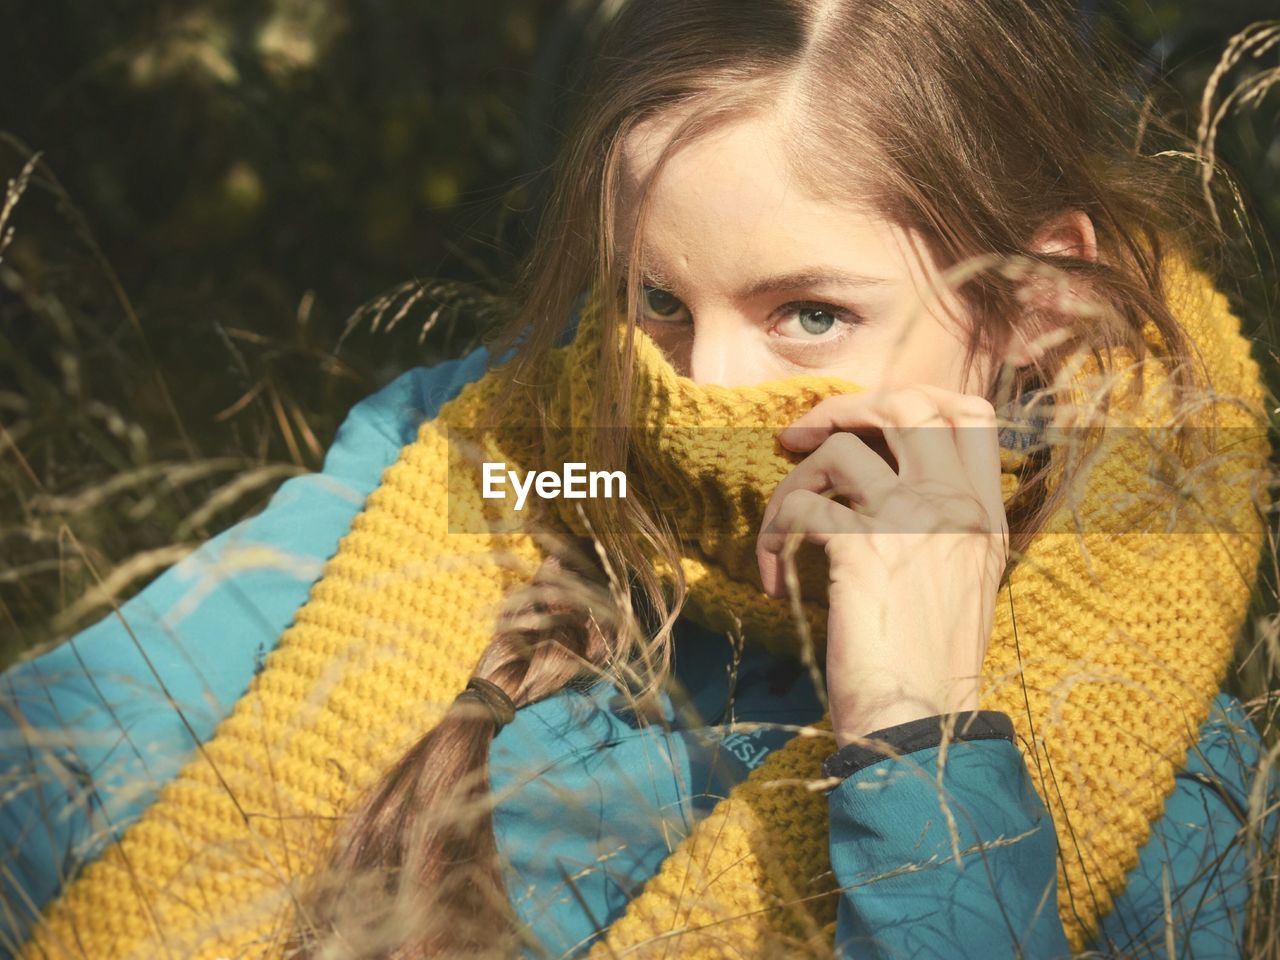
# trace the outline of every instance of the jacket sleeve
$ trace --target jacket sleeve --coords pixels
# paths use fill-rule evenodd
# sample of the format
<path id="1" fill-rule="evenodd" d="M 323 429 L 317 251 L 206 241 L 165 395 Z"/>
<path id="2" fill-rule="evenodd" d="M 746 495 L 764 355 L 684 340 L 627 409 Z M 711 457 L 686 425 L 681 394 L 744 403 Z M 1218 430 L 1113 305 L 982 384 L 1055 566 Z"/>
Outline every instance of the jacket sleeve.
<path id="1" fill-rule="evenodd" d="M 1173 956 L 1212 960 L 1260 954 L 1245 942 L 1252 865 L 1268 863 L 1280 815 L 1280 779 L 1271 763 L 1260 763 L 1264 742 L 1237 699 L 1220 693 L 1186 764 L 1176 775 L 1175 788 L 1140 857 L 1112 911 L 1103 920 L 1093 948 L 1104 954 L 1152 958 L 1169 958 L 1168 945 L 1173 943 Z"/>
<path id="2" fill-rule="evenodd" d="M 889 743 L 898 757 L 852 743 L 828 758 L 823 772 L 843 778 L 828 791 L 830 861 L 840 892 L 835 941 L 837 956 L 865 958 L 932 958 L 989 960 L 1020 955 L 1047 959 L 1071 955 L 1057 911 L 1057 845 L 1052 820 L 1032 785 L 1007 715 L 993 710 L 957 713 L 951 736 L 944 746 L 939 717 L 924 718 L 870 733 L 867 738 Z"/>
<path id="3" fill-rule="evenodd" d="M 867 735 L 894 747 L 896 757 L 852 743 L 827 759 L 823 772 L 843 779 L 829 790 L 831 865 L 841 891 L 835 940 L 838 956 L 986 958 L 1008 956 L 1067 957 L 1070 952 L 1057 910 L 1056 847 L 1052 821 L 1035 791 L 1005 714 L 984 711 L 959 715 L 939 779 L 940 717 L 914 721 Z M 1103 919 L 1090 949 L 1103 955 L 1167 958 L 1170 943 L 1175 957 L 1239 958 L 1248 954 L 1243 942 L 1251 863 L 1274 842 L 1280 779 L 1268 763 L 1260 765 L 1261 739 L 1236 699 L 1221 693 L 1175 781 L 1175 787 L 1110 912 Z"/>
<path id="4" fill-rule="evenodd" d="M 293 478 L 282 484 L 265 509 L 204 544 L 109 616 L 40 656 L 17 663 L 0 675 L 0 841 L 4 859 L 0 957 L 14 951 L 40 910 L 74 874 L 137 817 L 232 708 L 300 606 L 370 491 L 423 421 L 488 367 L 488 355 L 482 347 L 461 359 L 411 371 L 355 406 L 345 419 L 319 473 Z"/>

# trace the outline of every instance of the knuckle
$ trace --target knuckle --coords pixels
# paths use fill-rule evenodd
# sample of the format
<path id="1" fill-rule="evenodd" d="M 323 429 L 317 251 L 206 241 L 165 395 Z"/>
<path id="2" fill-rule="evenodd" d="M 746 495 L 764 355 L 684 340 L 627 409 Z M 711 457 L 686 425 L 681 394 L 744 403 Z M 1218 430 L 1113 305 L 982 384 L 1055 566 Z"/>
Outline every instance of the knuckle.
<path id="1" fill-rule="evenodd" d="M 904 390 L 897 390 L 888 394 L 882 399 L 881 407 L 884 415 L 890 422 L 899 423 L 910 413 L 913 406 L 911 398 Z"/>
<path id="2" fill-rule="evenodd" d="M 965 395 L 958 405 L 958 412 L 967 419 L 978 420 L 994 424 L 997 418 L 995 407 L 987 398 L 975 395 Z"/>
<path id="3" fill-rule="evenodd" d="M 812 495 L 811 491 L 802 488 L 798 488 L 787 492 L 781 501 L 778 516 L 783 517 L 792 522 L 799 512 L 806 508 Z"/>
<path id="4" fill-rule="evenodd" d="M 927 406 L 936 409 L 937 405 L 934 395 L 920 384 L 912 384 L 902 388 L 902 393 L 916 402 Z"/>
<path id="5" fill-rule="evenodd" d="M 823 444 L 824 452 L 829 456 L 839 459 L 846 459 L 859 453 L 864 445 L 853 433 L 845 431 L 839 431 L 829 436 Z"/>
<path id="6" fill-rule="evenodd" d="M 939 417 L 939 410 L 934 398 L 925 391 L 915 386 L 907 386 L 894 391 L 887 396 L 885 402 L 885 412 L 887 417 L 899 426 L 910 426 L 919 425 Z"/>

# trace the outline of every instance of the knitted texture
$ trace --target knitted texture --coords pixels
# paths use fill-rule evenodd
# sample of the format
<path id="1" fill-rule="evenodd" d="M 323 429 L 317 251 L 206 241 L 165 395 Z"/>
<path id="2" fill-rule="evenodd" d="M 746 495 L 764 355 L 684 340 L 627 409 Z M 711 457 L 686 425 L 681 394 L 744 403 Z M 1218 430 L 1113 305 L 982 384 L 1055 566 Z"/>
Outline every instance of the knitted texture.
<path id="1" fill-rule="evenodd" d="M 381 480 L 297 615 L 232 713 L 133 826 L 50 904 L 23 951 L 27 958 L 275 957 L 291 919 L 292 896 L 324 851 L 335 820 L 449 708 L 491 638 L 507 593 L 528 583 L 546 555 L 540 538 L 524 528 L 479 533 L 494 519 L 494 503 L 482 498 L 479 461 L 580 462 L 593 399 L 591 376 L 607 346 L 599 311 L 587 309 L 572 343 L 547 355 L 541 396 L 549 423 L 570 429 L 538 430 L 533 403 L 512 403 L 494 373 L 470 384 L 422 428 Z M 1060 841 L 1058 909 L 1073 949 L 1083 948 L 1119 892 L 1222 683 L 1246 609 L 1264 529 L 1255 502 L 1268 451 L 1259 372 L 1225 300 L 1202 274 L 1184 268 L 1168 280 L 1168 295 L 1196 345 L 1215 396 L 1190 420 L 1232 428 L 1230 450 L 1177 468 L 1150 429 L 1112 430 L 1071 502 L 1053 516 L 1000 592 L 980 707 L 1007 712 Z M 831 954 L 838 895 L 829 872 L 826 796 L 809 788 L 833 746 L 828 715 L 768 757 L 680 842 L 590 955 L 725 957 Z M 689 591 L 687 614 L 713 630 L 738 630 L 746 642 L 796 651 L 803 635 L 788 604 L 762 593 L 753 546 L 767 497 L 798 459 L 759 437 L 792 421 L 823 397 L 860 388 L 836 378 L 807 376 L 750 388 L 703 387 L 677 375 L 651 341 L 638 332 L 633 356 L 638 385 L 629 416 L 635 472 L 682 537 L 681 569 Z M 1165 371 L 1153 361 L 1145 364 L 1141 405 L 1108 411 L 1108 421 L 1146 428 L 1170 424 Z M 802 606 L 803 620 L 819 657 L 825 641 L 824 598 L 812 594 Z M 543 520 L 580 534 L 578 514 L 563 500 Z M 1002 451 L 1006 499 L 1023 453 Z M 1086 363 L 1072 379 L 1084 399 L 1100 371 Z M 1120 381 L 1138 371 L 1119 356 L 1109 372 Z M 1086 405 L 1059 403 L 1071 418 Z"/>

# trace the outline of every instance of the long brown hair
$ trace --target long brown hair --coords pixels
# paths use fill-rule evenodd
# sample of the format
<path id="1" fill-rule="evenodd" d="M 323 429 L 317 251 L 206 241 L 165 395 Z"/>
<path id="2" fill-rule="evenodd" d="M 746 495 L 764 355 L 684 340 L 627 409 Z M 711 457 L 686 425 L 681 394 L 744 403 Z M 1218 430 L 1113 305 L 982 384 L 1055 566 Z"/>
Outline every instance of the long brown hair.
<path id="1" fill-rule="evenodd" d="M 628 350 L 640 291 L 638 241 L 625 265 L 616 260 L 623 140 L 638 125 L 678 107 L 683 117 L 652 170 L 629 230 L 642 235 L 650 186 L 679 146 L 718 127 L 763 112 L 790 131 L 790 166 L 809 191 L 837 203 L 865 203 L 887 220 L 919 232 L 936 262 L 949 269 L 990 257 L 994 267 L 974 271 L 956 288 L 972 318 L 964 362 L 996 354 L 1015 328 L 1031 334 L 1064 325 L 1072 335 L 1045 354 L 1037 368 L 1003 369 L 987 397 L 999 406 L 1036 385 L 1049 385 L 1065 357 L 1081 349 L 1104 362 L 1117 347 L 1162 356 L 1181 390 L 1194 384 L 1188 339 L 1162 294 L 1162 272 L 1170 248 L 1213 256 L 1215 235 L 1198 198 L 1198 169 L 1172 154 L 1193 152 L 1183 137 L 1127 94 L 1137 78 L 1124 55 L 1096 44 L 1087 51 L 1074 28 L 1071 3 L 1022 0 L 635 0 L 621 6 L 578 71 L 572 120 L 552 172 L 554 185 L 518 281 L 512 321 L 489 348 L 516 353 L 499 371 L 512 385 L 536 382 L 540 359 L 553 348 L 584 291 L 625 291 L 625 324 L 613 324 L 598 369 L 598 425 L 619 425 L 630 395 Z M 493 833 L 486 761 L 494 722 L 473 704 L 459 703 L 398 761 L 338 826 L 328 859 L 300 897 L 293 942 L 299 956 L 407 958 L 512 951 L 520 936 L 505 889 Z M 500 627 L 473 672 L 503 688 L 519 708 L 583 679 L 625 668 L 640 701 L 664 683 L 670 661 L 671 628 L 684 602 L 684 583 L 667 590 L 647 561 L 654 551 L 678 571 L 679 545 L 658 511 L 633 498 L 583 505 L 598 545 L 547 563 L 533 593 L 511 598 L 512 619 Z M 1042 459 L 1025 472 L 1008 508 L 1014 558 L 1024 550 L 1064 487 L 1049 485 Z M 1097 232 L 1098 259 L 1036 254 L 1028 246 L 1038 227 L 1059 213 L 1085 211 Z M 1045 268 L 1068 278 L 1098 309 L 1083 323 L 1051 299 L 1031 308 L 1021 290 Z M 605 429 L 592 461 L 612 470 L 627 462 L 627 433 Z M 643 613 L 600 618 L 605 603 L 574 600 L 583 591 L 624 611 L 634 590 Z"/>

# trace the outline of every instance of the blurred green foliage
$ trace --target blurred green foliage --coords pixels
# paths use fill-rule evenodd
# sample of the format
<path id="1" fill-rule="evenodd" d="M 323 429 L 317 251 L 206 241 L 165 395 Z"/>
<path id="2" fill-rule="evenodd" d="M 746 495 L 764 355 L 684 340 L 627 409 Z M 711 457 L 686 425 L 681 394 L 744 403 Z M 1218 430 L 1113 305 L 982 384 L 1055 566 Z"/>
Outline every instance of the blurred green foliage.
<path id="1" fill-rule="evenodd" d="M 1240 194 L 1250 224 L 1237 223 L 1231 210 L 1221 210 L 1232 242 L 1237 289 L 1228 291 L 1236 298 L 1252 333 L 1263 343 L 1259 356 L 1270 361 L 1271 386 L 1277 386 L 1275 365 L 1277 273 L 1275 257 L 1280 239 L 1280 91 L 1273 87 L 1280 64 L 1280 52 L 1274 39 L 1239 59 L 1231 69 L 1217 75 L 1219 64 L 1235 37 L 1251 25 L 1280 24 L 1273 0 L 1236 0 L 1221 4 L 1200 4 L 1174 0 L 1102 0 L 1092 19 L 1099 31 L 1128 45 L 1145 68 L 1158 108 L 1181 120 L 1184 129 L 1195 135 L 1206 107 L 1210 116 L 1223 112 L 1215 139 L 1217 163 Z M 1205 101 L 1206 88 L 1213 90 L 1212 99 Z M 1254 89 L 1254 97 L 1235 96 Z"/>
<path id="2" fill-rule="evenodd" d="M 484 0 L 480 3 L 329 0 L 189 0 L 112 5 L 29 2 L 7 16 L 0 42 L 0 174 L 17 178 L 34 150 L 42 155 L 10 220 L 14 232 L 0 271 L 0 659 L 65 634 L 107 609 L 86 592 L 103 577 L 117 600 L 131 593 L 181 553 L 260 505 L 288 472 L 315 468 L 349 406 L 408 367 L 463 352 L 499 313 L 489 294 L 503 291 L 528 240 L 553 127 L 556 81 L 586 22 L 587 4 L 568 0 Z M 1196 123 L 1201 89 L 1232 34 L 1266 14 L 1262 3 L 1112 2 L 1082 9 L 1083 22 L 1126 39 L 1168 84 L 1161 102 Z M 1251 242 L 1265 265 L 1280 230 L 1280 126 L 1274 94 L 1224 122 L 1219 150 L 1261 219 Z M 1274 271 L 1242 278 L 1241 297 L 1256 333 L 1268 332 L 1276 291 Z M 1230 83 L 1278 63 L 1275 49 L 1227 76 Z M 379 311 L 365 311 L 345 339 L 342 332 L 361 306 L 389 291 Z"/>

